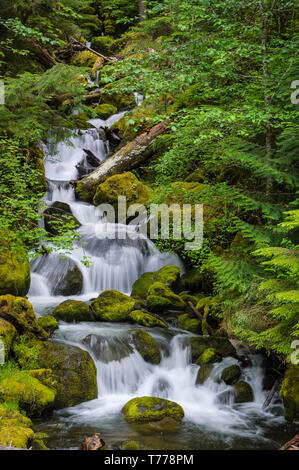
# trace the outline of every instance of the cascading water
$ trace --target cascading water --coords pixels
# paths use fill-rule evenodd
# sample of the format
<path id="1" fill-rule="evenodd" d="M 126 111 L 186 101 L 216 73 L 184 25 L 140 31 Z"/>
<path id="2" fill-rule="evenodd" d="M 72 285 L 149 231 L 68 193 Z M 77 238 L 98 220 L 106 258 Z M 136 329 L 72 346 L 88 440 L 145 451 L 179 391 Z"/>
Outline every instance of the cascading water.
<path id="1" fill-rule="evenodd" d="M 282 423 L 280 403 L 274 400 L 267 412 L 261 411 L 265 395 L 262 386 L 263 373 L 260 356 L 252 355 L 253 367 L 243 370 L 243 376 L 252 386 L 254 393 L 254 402 L 235 406 L 231 389 L 220 380 L 222 369 L 237 362 L 232 358 L 227 358 L 215 366 L 211 376 L 203 386 L 195 385 L 199 366 L 192 364 L 189 344 L 190 334 L 173 328 L 165 329 L 154 328 L 149 330 L 160 346 L 162 357 L 160 365 L 152 365 L 146 362 L 128 340 L 128 332 L 133 326 L 125 324 L 91 323 L 67 324 L 62 322 L 56 336 L 57 340 L 76 345 L 89 351 L 97 366 L 99 395 L 98 399 L 56 413 L 39 427 L 50 434 L 50 445 L 55 448 L 70 448 L 79 444 L 85 435 L 100 431 L 106 441 L 115 446 L 129 438 L 137 439 L 146 449 L 190 449 L 255 448 L 274 448 L 278 446 L 269 437 L 269 431 Z M 125 226 L 108 226 L 92 205 L 77 201 L 69 181 L 78 177 L 76 166 L 82 159 L 85 149 L 89 150 L 102 162 L 110 151 L 106 143 L 99 139 L 98 127 L 110 126 L 122 117 L 121 113 L 105 121 L 98 119 L 89 121 L 96 127 L 90 130 L 76 131 L 70 141 L 59 143 L 54 156 L 51 140 L 44 147 L 46 176 L 49 184 L 45 202 L 49 205 L 56 201 L 67 203 L 73 214 L 82 225 L 79 229 L 84 246 L 76 242 L 73 250 L 69 256 L 69 262 L 81 270 L 83 281 L 81 293 L 72 297 L 87 301 L 107 289 L 114 289 L 130 294 L 133 282 L 144 272 L 157 270 L 166 264 L 182 265 L 175 255 L 159 253 L 150 240 L 137 234 L 134 240 L 102 239 L 98 235 L 101 230 L 128 230 Z M 122 406 L 130 399 L 139 396 L 157 396 L 174 400 L 183 406 L 185 415 L 182 430 L 162 436 L 141 434 L 126 424 L 120 413 Z M 70 296 L 57 295 L 57 288 L 65 275 L 66 263 L 60 263 L 57 253 L 42 257 L 32 262 L 32 282 L 29 297 L 38 314 L 43 314 Z M 92 267 L 85 267 L 80 261 L 88 255 Z M 140 96 L 136 95 L 136 102 L 140 104 Z"/>

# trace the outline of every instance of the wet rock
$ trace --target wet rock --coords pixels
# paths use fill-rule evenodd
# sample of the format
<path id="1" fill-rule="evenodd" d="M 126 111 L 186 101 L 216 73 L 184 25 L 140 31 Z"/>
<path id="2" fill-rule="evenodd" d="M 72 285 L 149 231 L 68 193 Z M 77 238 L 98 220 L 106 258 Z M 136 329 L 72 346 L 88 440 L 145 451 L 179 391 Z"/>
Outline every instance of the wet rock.
<path id="1" fill-rule="evenodd" d="M 62 233 L 66 230 L 65 228 L 66 224 L 71 224 L 72 229 L 76 229 L 81 226 L 80 222 L 73 216 L 69 205 L 65 203 L 59 202 L 55 202 L 52 206 L 45 209 L 44 214 L 45 229 L 52 235 L 58 235 Z"/>
<path id="2" fill-rule="evenodd" d="M 140 448 L 139 444 L 137 442 L 133 441 L 127 441 L 123 443 L 121 447 L 122 450 L 131 450 L 131 451 L 135 450 L 139 450 Z"/>
<path id="3" fill-rule="evenodd" d="M 196 384 L 201 385 L 208 380 L 212 372 L 214 367 L 213 364 L 203 364 L 205 365 L 201 365 L 197 375 L 196 382 Z"/>
<path id="4" fill-rule="evenodd" d="M 98 433 L 91 437 L 89 437 L 84 439 L 80 447 L 80 451 L 81 450 L 97 451 L 103 449 L 104 446 L 105 448 L 105 443 L 103 439 L 101 437 Z"/>
<path id="5" fill-rule="evenodd" d="M 247 382 L 244 381 L 240 381 L 233 385 L 235 392 L 235 403 L 243 403 L 250 402 L 254 400 L 254 396 L 252 388 Z"/>
<path id="6" fill-rule="evenodd" d="M 191 352 L 192 358 L 192 362 L 196 362 L 204 351 L 208 348 L 214 348 L 217 352 L 220 351 L 220 354 L 224 353 L 231 354 L 236 354 L 236 350 L 227 338 L 223 337 L 215 336 L 197 336 L 190 339 Z"/>
<path id="7" fill-rule="evenodd" d="M 97 113 L 98 117 L 104 120 L 106 120 L 112 115 L 116 114 L 117 112 L 117 108 L 110 104 L 104 103 L 95 107 L 95 112 Z"/>
<path id="8" fill-rule="evenodd" d="M 77 347 L 48 341 L 49 342 L 41 342 L 40 349 L 37 361 L 40 368 L 52 369 L 54 378 L 57 382 L 56 390 L 57 390 L 54 406 L 57 409 L 74 406 L 80 403 L 91 400 L 97 397 L 97 385 L 96 368 L 94 363 L 88 352 L 84 351 Z"/>
<path id="9" fill-rule="evenodd" d="M 38 325 L 45 330 L 48 334 L 51 333 L 59 328 L 58 322 L 57 321 L 55 317 L 51 315 L 45 315 L 45 316 L 38 318 L 37 321 Z"/>
<path id="10" fill-rule="evenodd" d="M 25 248 L 20 248 L 20 251 L 13 251 L 8 240 L 5 240 L 1 235 L 0 240 L 0 295 L 9 294 L 19 296 L 25 296 L 28 292 L 30 285 L 30 268 L 28 256 Z"/>
<path id="11" fill-rule="evenodd" d="M 151 285 L 148 291 L 148 295 L 146 299 L 146 303 L 150 311 L 162 311 L 163 309 L 170 308 L 174 310 L 183 310 L 186 306 L 183 300 L 177 295 L 172 292 L 164 283 L 160 282 L 156 282 Z"/>
<path id="12" fill-rule="evenodd" d="M 225 368 L 222 372 L 221 379 L 228 385 L 232 385 L 238 381 L 241 375 L 241 370 L 239 366 L 237 365 L 232 365 L 232 366 Z"/>
<path id="13" fill-rule="evenodd" d="M 122 412 L 124 414 L 125 418 L 128 423 L 144 423 L 161 421 L 165 418 L 171 418 L 176 421 L 180 422 L 184 416 L 184 409 L 178 404 L 169 400 L 155 397 L 141 397 L 139 398 L 135 398 L 131 400 L 123 407 Z"/>
<path id="14" fill-rule="evenodd" d="M 176 266 L 167 265 L 157 271 L 153 272 L 146 272 L 134 283 L 132 287 L 132 291 L 131 295 L 136 298 L 142 299 L 146 299 L 150 286 L 156 282 L 162 282 L 171 289 L 176 291 L 179 287 L 180 283 L 180 267 Z"/>
<path id="15" fill-rule="evenodd" d="M 283 400 L 284 406 L 284 411 L 285 417 L 287 421 L 291 422 L 299 420 L 299 365 L 290 365 L 287 369 L 285 373 L 280 392 L 280 395 Z"/>
<path id="16" fill-rule="evenodd" d="M 208 348 L 204 350 L 204 351 L 199 357 L 196 362 L 199 365 L 203 365 L 210 364 L 218 362 L 220 362 L 222 359 L 221 355 L 218 353 L 217 352 L 215 348 Z"/>
<path id="17" fill-rule="evenodd" d="M 53 291 L 53 295 L 56 296 L 60 295 L 63 296 L 68 296 L 77 295 L 81 293 L 83 288 L 83 277 L 82 273 L 77 265 L 70 259 L 58 259 L 56 267 L 57 273 L 57 280 L 54 287 Z"/>
<path id="18" fill-rule="evenodd" d="M 92 308 L 94 312 L 96 319 L 102 321 L 113 322 L 117 322 L 126 321 L 130 320 L 130 314 L 133 310 L 135 305 L 135 300 L 130 297 L 119 292 L 115 290 L 107 290 L 100 294 L 97 299 L 92 302 Z"/>
<path id="19" fill-rule="evenodd" d="M 94 320 L 94 316 L 91 307 L 86 303 L 81 301 L 73 300 L 66 300 L 60 304 L 55 308 L 53 312 L 53 316 L 57 320 L 61 320 L 67 322 L 79 322 L 83 321 L 88 322 Z"/>
<path id="20" fill-rule="evenodd" d="M 178 326 L 183 329 L 187 331 L 189 331 L 196 334 L 202 334 L 202 331 L 201 320 L 196 318 L 192 318 L 187 314 L 183 314 L 178 317 Z"/>
<path id="21" fill-rule="evenodd" d="M 137 350 L 146 362 L 149 362 L 153 364 L 159 364 L 161 360 L 161 353 L 158 345 L 152 336 L 146 331 L 142 329 L 137 329 L 130 332 L 130 337 Z"/>
<path id="22" fill-rule="evenodd" d="M 157 327 L 166 328 L 167 324 L 158 318 L 143 309 L 139 310 L 136 310 L 130 313 L 130 317 L 132 321 L 141 325 L 148 328 Z"/>
<path id="23" fill-rule="evenodd" d="M 5 320 L 10 323 L 14 326 L 18 333 L 22 334 L 25 333 L 35 335 L 41 338 L 46 339 L 48 338 L 48 334 L 42 328 L 38 323 L 32 306 L 26 298 L 20 297 L 15 297 L 11 295 L 6 295 L 4 296 L 0 296 L 0 316 Z"/>
<path id="24" fill-rule="evenodd" d="M 83 343 L 89 347 L 92 351 L 94 356 L 103 363 L 107 364 L 113 361 L 120 361 L 124 358 L 130 356 L 134 351 L 133 347 L 129 343 L 127 335 L 115 337 L 111 336 L 106 337 L 98 335 L 91 334 L 84 338 Z"/>

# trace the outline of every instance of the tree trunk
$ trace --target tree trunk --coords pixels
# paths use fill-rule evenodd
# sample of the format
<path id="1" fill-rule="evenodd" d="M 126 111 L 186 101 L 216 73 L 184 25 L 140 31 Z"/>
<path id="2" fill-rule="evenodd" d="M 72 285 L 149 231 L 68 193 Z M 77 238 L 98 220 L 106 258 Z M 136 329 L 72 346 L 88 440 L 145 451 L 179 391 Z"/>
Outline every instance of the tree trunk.
<path id="1" fill-rule="evenodd" d="M 126 145 L 105 161 L 96 169 L 77 183 L 76 194 L 78 199 L 90 202 L 92 200 L 98 185 L 106 180 L 110 176 L 130 170 L 138 165 L 151 155 L 151 145 L 156 138 L 164 133 L 170 121 L 166 121 L 156 125 L 148 131 L 139 136 L 131 142 Z"/>
<path id="2" fill-rule="evenodd" d="M 47 50 L 47 49 L 41 46 L 38 41 L 30 41 L 29 43 L 32 48 L 32 51 L 36 56 L 39 61 L 46 69 L 52 68 L 55 64 L 56 66 L 57 62 L 50 54 Z"/>
<path id="3" fill-rule="evenodd" d="M 144 0 L 140 0 L 138 1 L 139 13 L 139 21 L 144 21 L 142 20 L 146 19 L 146 11 L 145 4 Z"/>

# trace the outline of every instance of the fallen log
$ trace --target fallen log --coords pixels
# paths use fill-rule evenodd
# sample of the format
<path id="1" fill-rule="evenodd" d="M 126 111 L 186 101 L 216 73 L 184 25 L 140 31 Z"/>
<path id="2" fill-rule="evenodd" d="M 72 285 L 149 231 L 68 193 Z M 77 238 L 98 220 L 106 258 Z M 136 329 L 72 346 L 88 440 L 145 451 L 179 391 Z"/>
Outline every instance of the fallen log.
<path id="1" fill-rule="evenodd" d="M 78 45 L 83 49 L 93 53 L 103 59 L 109 62 L 113 62 L 117 60 L 117 58 L 115 57 L 108 57 L 100 53 L 89 47 L 85 44 L 81 42 L 74 38 L 71 38 L 71 42 Z"/>
<path id="2" fill-rule="evenodd" d="M 101 437 L 98 433 L 94 435 L 95 436 L 85 438 L 82 443 L 80 449 L 80 450 L 84 450 L 95 451 L 100 449 L 105 446 L 105 443 Z"/>
<path id="3" fill-rule="evenodd" d="M 279 450 L 299 450 L 299 434 L 297 434 L 293 439 L 286 443 L 281 447 L 280 446 Z"/>
<path id="4" fill-rule="evenodd" d="M 105 181 L 109 177 L 113 175 L 127 171 L 137 166 L 151 155 L 151 145 L 157 137 L 161 135 L 165 132 L 170 121 L 161 122 L 149 130 L 149 131 L 142 134 L 123 147 L 105 161 L 97 168 L 88 175 L 79 181 L 75 193 L 77 198 L 87 202 L 91 202 L 95 193 L 97 186 Z"/>
<path id="5" fill-rule="evenodd" d="M 263 405 L 263 409 L 266 409 L 270 404 L 277 389 L 280 383 L 280 379 L 276 379 L 276 380 L 266 399 Z"/>
<path id="6" fill-rule="evenodd" d="M 192 311 L 195 315 L 196 317 L 202 321 L 203 320 L 203 316 L 200 313 L 192 303 L 193 302 L 189 301 L 188 304 L 190 307 Z"/>

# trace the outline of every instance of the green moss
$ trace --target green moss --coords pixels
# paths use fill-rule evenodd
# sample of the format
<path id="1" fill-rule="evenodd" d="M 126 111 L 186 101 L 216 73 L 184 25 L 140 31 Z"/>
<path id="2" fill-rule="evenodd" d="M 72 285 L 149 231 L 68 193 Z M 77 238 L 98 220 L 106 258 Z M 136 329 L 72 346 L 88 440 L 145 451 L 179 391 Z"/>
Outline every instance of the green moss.
<path id="1" fill-rule="evenodd" d="M 127 93 L 125 92 L 121 93 L 113 92 L 111 89 L 111 84 L 105 85 L 102 91 L 102 93 L 99 100 L 99 104 L 101 104 L 106 103 L 111 104 L 116 107 L 119 111 L 125 110 L 131 108 L 135 106 L 135 98 L 133 94 L 134 93 Z"/>
<path id="2" fill-rule="evenodd" d="M 96 106 L 95 111 L 100 118 L 104 120 L 106 120 L 112 115 L 116 114 L 117 112 L 117 108 L 114 106 L 110 104 L 103 104 Z"/>
<path id="3" fill-rule="evenodd" d="M 97 72 L 103 67 L 104 63 L 104 59 L 100 57 L 98 57 L 98 58 L 95 62 L 92 68 L 91 73 L 91 77 L 95 80 L 97 76 Z"/>
<path id="4" fill-rule="evenodd" d="M 92 203 L 94 195 L 96 190 L 96 186 L 89 185 L 85 183 L 83 179 L 79 180 L 75 189 L 75 195 L 77 199 L 85 202 L 89 202 Z"/>
<path id="5" fill-rule="evenodd" d="M 204 280 L 203 276 L 201 272 L 195 269 L 191 269 L 193 270 L 188 271 L 182 275 L 182 282 L 184 289 L 193 293 L 200 292 L 203 288 L 203 284 Z"/>
<path id="6" fill-rule="evenodd" d="M 108 36 L 100 36 L 96 37 L 93 37 L 91 42 L 91 46 L 95 51 L 99 52 L 104 55 L 109 55 L 111 52 L 111 47 L 113 43 L 113 38 L 112 38 Z"/>
<path id="7" fill-rule="evenodd" d="M 97 55 L 87 50 L 85 51 L 80 52 L 73 56 L 71 63 L 74 65 L 82 67 L 92 67 L 97 59 L 99 59 Z"/>
<path id="8" fill-rule="evenodd" d="M 212 348 L 207 348 L 200 356 L 197 361 L 196 363 L 200 365 L 204 365 L 213 363 L 218 362 L 220 362 L 222 358 L 220 354 L 218 353 L 217 353 L 216 349 Z"/>
<path id="9" fill-rule="evenodd" d="M 172 304 L 170 300 L 164 298 L 156 295 L 149 295 L 146 299 L 146 304 L 148 309 L 153 312 L 158 312 L 156 313 L 162 312 L 166 309 L 170 308 Z"/>
<path id="10" fill-rule="evenodd" d="M 177 266 L 167 265 L 154 273 L 154 277 L 157 282 L 162 282 L 175 292 L 179 288 L 180 284 L 180 267 Z"/>
<path id="11" fill-rule="evenodd" d="M 148 296 L 158 296 L 163 298 L 169 301 L 171 305 L 171 308 L 175 310 L 181 310 L 185 308 L 186 306 L 183 300 L 177 295 L 172 292 L 166 285 L 161 282 L 155 282 L 155 283 L 151 285 L 148 291 Z M 148 297 L 147 300 L 148 302 Z"/>
<path id="12" fill-rule="evenodd" d="M 31 369 L 38 368 L 38 359 L 40 348 L 41 342 L 33 338 L 26 335 L 22 335 L 16 340 L 13 346 L 13 351 L 14 355 L 22 369 Z"/>
<path id="13" fill-rule="evenodd" d="M 183 329 L 191 332 L 196 334 L 200 334 L 202 333 L 201 322 L 200 320 L 196 318 L 192 318 L 187 314 L 183 314 L 178 317 L 178 323 L 179 327 Z"/>
<path id="14" fill-rule="evenodd" d="M 196 337 L 192 337 L 190 340 L 191 352 L 192 358 L 192 362 L 196 362 L 203 352 L 208 348 L 213 348 L 217 350 L 221 354 L 236 354 L 235 349 L 227 338 L 218 336 L 200 336 Z"/>
<path id="15" fill-rule="evenodd" d="M 51 369 L 36 369 L 34 370 L 30 370 L 26 371 L 30 376 L 35 378 L 41 382 L 41 383 L 47 387 L 56 391 L 57 386 L 57 382 L 53 373 Z"/>
<path id="16" fill-rule="evenodd" d="M 73 300 L 66 300 L 56 307 L 53 312 L 54 319 L 61 320 L 67 322 L 94 321 L 94 316 L 91 307 L 86 303 L 81 301 Z"/>
<path id="17" fill-rule="evenodd" d="M 146 362 L 149 362 L 153 364 L 159 364 L 161 360 L 161 354 L 158 345 L 152 336 L 146 331 L 142 329 L 136 329 L 131 332 L 132 341 L 135 346 L 137 350 Z"/>
<path id="18" fill-rule="evenodd" d="M 151 194 L 151 190 L 136 178 L 134 174 L 130 172 L 127 172 L 122 174 L 118 174 L 106 179 L 104 183 L 100 184 L 97 188 L 93 201 L 94 205 L 98 205 L 102 203 L 107 203 L 112 205 L 116 211 L 116 215 L 118 215 L 118 196 L 125 196 L 127 199 L 127 205 L 136 204 L 140 204 L 145 205 L 149 199 Z"/>
<path id="19" fill-rule="evenodd" d="M 196 384 L 201 385 L 207 381 L 210 376 L 212 372 L 214 367 L 213 364 L 203 364 L 205 365 L 201 365 L 197 375 L 196 382 Z"/>
<path id="20" fill-rule="evenodd" d="M 113 20 L 107 19 L 108 20 L 104 20 L 104 30 L 106 35 L 114 35 L 116 30 L 115 23 Z"/>
<path id="21" fill-rule="evenodd" d="M 130 297 L 119 292 L 115 290 L 107 290 L 100 294 L 99 297 L 92 302 L 92 306 L 95 316 L 97 320 L 112 322 L 117 322 L 126 321 L 130 319 L 130 314 L 134 308 L 135 304 L 135 300 Z"/>
<path id="22" fill-rule="evenodd" d="M 238 381 L 241 375 L 241 370 L 239 366 L 237 365 L 232 365 L 232 366 L 225 368 L 222 373 L 221 378 L 227 385 L 232 385 Z"/>
<path id="23" fill-rule="evenodd" d="M 5 240 L 0 235 L 0 295 L 7 294 L 25 296 L 28 292 L 30 285 L 30 270 L 29 259 L 25 248 L 21 248 L 19 252 L 14 252 L 11 247 L 9 241 Z"/>
<path id="24" fill-rule="evenodd" d="M 82 113 L 75 114 L 68 117 L 68 121 L 66 125 L 68 129 L 84 129 L 82 130 L 93 128 L 94 126 L 88 122 L 90 118 L 89 117 L 86 113 L 80 112 Z"/>
<path id="25" fill-rule="evenodd" d="M 280 395 L 283 400 L 285 417 L 287 421 L 291 422 L 299 420 L 299 366 L 292 365 L 288 367 L 285 373 L 280 392 Z"/>
<path id="26" fill-rule="evenodd" d="M 139 398 L 135 398 L 131 400 L 123 407 L 122 412 L 125 416 L 126 421 L 130 423 L 141 423 L 155 421 L 159 421 L 166 417 L 169 417 L 179 421 L 184 417 L 184 412 L 182 407 L 176 403 L 171 401 L 160 398 L 154 397 L 141 397 Z"/>
<path id="27" fill-rule="evenodd" d="M 132 289 L 131 296 L 140 299 L 145 299 L 147 295 L 149 289 L 152 284 L 153 284 L 154 280 L 154 273 L 150 272 L 145 272 L 147 273 L 142 274 L 140 278 L 133 283 Z"/>
<path id="28" fill-rule="evenodd" d="M 247 382 L 243 381 L 240 381 L 233 385 L 233 386 L 235 390 L 235 403 L 244 403 L 253 401 L 254 397 L 252 388 L 251 387 Z"/>
<path id="29" fill-rule="evenodd" d="M 52 332 L 59 328 L 58 322 L 57 321 L 55 317 L 51 315 L 46 315 L 37 319 L 37 322 L 41 328 L 43 328 L 47 333 Z"/>
<path id="30" fill-rule="evenodd" d="M 54 407 L 55 391 L 44 385 L 38 380 L 25 371 L 20 371 L 6 378 L 0 382 L 0 401 L 14 401 L 19 403 L 20 408 L 25 410 L 30 415 L 36 416 L 40 415 L 46 411 L 48 411 Z"/>
<path id="31" fill-rule="evenodd" d="M 189 294 L 190 293 L 183 291 L 185 292 L 180 292 L 179 296 L 181 297 L 184 302 L 188 305 L 188 302 L 191 302 L 195 307 L 198 301 L 198 298 L 194 296 Z"/>
<path id="32" fill-rule="evenodd" d="M 32 429 L 19 426 L 10 426 L 8 427 L 4 427 L 0 428 L 0 446 L 7 447 L 14 447 L 20 449 L 27 449 L 29 446 L 34 436 L 34 432 Z"/>
<path id="33" fill-rule="evenodd" d="M 154 327 L 159 327 L 163 328 L 167 327 L 167 325 L 159 319 L 149 313 L 145 310 L 136 310 L 132 312 L 131 311 L 130 316 L 131 320 L 145 327 L 151 328 Z"/>
<path id="34" fill-rule="evenodd" d="M 32 306 L 26 298 L 20 297 L 15 297 L 11 295 L 6 295 L 4 296 L 0 296 L 0 316 L 5 320 L 13 324 L 16 329 L 19 333 L 26 333 L 35 335 L 44 339 L 48 339 L 48 334 L 40 327 L 38 323 Z"/>
<path id="35" fill-rule="evenodd" d="M 17 333 L 16 330 L 13 325 L 1 318 L 0 319 L 0 340 L 3 342 L 4 346 L 4 359 L 7 360 L 9 356 L 12 345 Z"/>
<path id="36" fill-rule="evenodd" d="M 140 448 L 139 444 L 134 441 L 128 441 L 122 444 L 122 450 L 139 450 Z"/>

